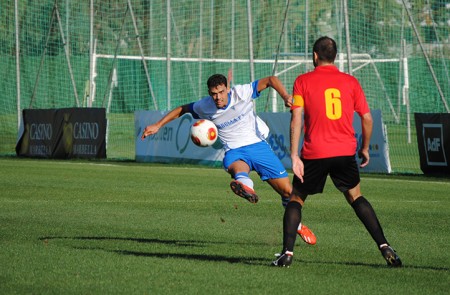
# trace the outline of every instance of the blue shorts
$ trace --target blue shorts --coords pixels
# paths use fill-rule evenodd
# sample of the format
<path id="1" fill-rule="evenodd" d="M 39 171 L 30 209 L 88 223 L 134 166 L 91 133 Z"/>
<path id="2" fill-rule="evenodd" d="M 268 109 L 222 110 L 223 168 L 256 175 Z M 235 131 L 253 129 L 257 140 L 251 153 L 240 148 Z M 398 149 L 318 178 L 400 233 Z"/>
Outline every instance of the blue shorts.
<path id="1" fill-rule="evenodd" d="M 251 171 L 253 170 L 257 172 L 263 182 L 270 179 L 289 177 L 287 172 L 280 160 L 274 153 L 269 144 L 265 140 L 257 143 L 235 149 L 232 149 L 226 152 L 223 161 L 224 168 L 227 170 L 230 165 L 234 162 L 241 160 L 245 162 L 249 166 Z"/>

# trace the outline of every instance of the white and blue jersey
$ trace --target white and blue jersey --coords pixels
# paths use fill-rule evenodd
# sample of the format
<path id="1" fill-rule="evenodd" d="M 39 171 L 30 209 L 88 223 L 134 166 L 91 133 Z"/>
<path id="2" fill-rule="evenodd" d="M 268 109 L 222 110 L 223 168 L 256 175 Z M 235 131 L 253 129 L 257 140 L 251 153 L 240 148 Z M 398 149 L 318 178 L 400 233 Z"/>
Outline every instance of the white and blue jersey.
<path id="1" fill-rule="evenodd" d="M 237 160 L 241 160 L 247 163 L 251 169 L 256 171 L 260 176 L 263 181 L 272 178 L 280 178 L 289 176 L 281 162 L 273 152 L 270 146 L 265 140 L 268 136 L 269 130 L 268 126 L 255 113 L 253 107 L 253 99 L 259 98 L 260 94 L 257 90 L 258 80 L 249 84 L 241 85 L 237 85 L 231 88 L 228 94 L 228 103 L 224 108 L 218 109 L 215 104 L 212 96 L 206 96 L 190 105 L 190 113 L 197 119 L 207 119 L 213 122 L 217 126 L 218 132 L 218 136 L 224 147 L 225 151 L 225 156 L 223 160 L 224 168 L 228 169 L 229 165 Z"/>
<path id="2" fill-rule="evenodd" d="M 218 136 L 224 147 L 225 151 L 252 144 L 262 141 L 268 136 L 268 127 L 261 119 L 256 116 L 253 107 L 253 100 L 261 95 L 257 90 L 258 81 L 254 81 L 252 84 L 237 85 L 231 88 L 228 94 L 228 104 L 224 108 L 218 109 L 215 104 L 211 96 L 204 97 L 198 101 L 191 104 L 191 113 L 195 119 L 207 119 L 211 121 L 217 126 L 218 132 Z"/>

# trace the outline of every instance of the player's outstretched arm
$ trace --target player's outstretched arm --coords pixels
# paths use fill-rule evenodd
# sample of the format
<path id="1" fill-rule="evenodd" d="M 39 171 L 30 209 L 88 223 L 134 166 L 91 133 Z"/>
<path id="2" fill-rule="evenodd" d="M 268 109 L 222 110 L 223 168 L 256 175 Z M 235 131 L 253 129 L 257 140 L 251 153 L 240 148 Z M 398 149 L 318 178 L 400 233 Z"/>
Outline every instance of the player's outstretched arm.
<path id="1" fill-rule="evenodd" d="M 143 141 L 146 137 L 157 133 L 161 127 L 165 126 L 164 125 L 188 112 L 189 112 L 189 104 L 188 104 L 177 107 L 168 113 L 156 123 L 146 126 L 142 134 L 141 138 Z"/>
<path id="2" fill-rule="evenodd" d="M 286 107 L 288 107 L 292 106 L 292 95 L 289 94 L 280 80 L 275 76 L 270 76 L 258 80 L 258 92 L 260 92 L 265 89 L 269 87 L 271 87 L 277 91 L 279 95 L 283 98 Z"/>
<path id="3" fill-rule="evenodd" d="M 232 68 L 229 68 L 227 78 L 227 93 L 230 92 L 231 84 L 232 84 L 233 76 Z"/>

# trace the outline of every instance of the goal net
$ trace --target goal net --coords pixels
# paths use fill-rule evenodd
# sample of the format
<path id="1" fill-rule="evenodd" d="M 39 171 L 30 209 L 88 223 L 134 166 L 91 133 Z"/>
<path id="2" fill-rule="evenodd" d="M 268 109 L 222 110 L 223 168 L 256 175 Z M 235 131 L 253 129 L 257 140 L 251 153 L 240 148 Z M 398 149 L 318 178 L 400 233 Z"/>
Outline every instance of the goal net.
<path id="1" fill-rule="evenodd" d="M 0 155 L 14 154 L 21 111 L 26 108 L 103 107 L 107 109 L 108 125 L 107 157 L 111 159 L 134 159 L 134 110 L 156 110 L 164 112 L 181 104 L 196 100 L 207 94 L 206 80 L 211 74 L 233 72 L 233 84 L 239 84 L 270 75 L 277 75 L 289 90 L 298 74 L 312 70 L 311 46 L 318 37 L 326 35 L 336 39 L 339 54 L 336 64 L 340 69 L 357 77 L 366 93 L 371 109 L 380 109 L 387 127 L 392 168 L 394 172 L 420 172 L 413 116 L 415 112 L 447 113 L 450 102 L 450 4 L 443 1 L 422 0 L 418 1 L 394 0 L 377 1 L 347 0 L 304 1 L 196 0 L 173 1 L 101 0 L 80 1 L 54 0 L 31 1 L 15 0 L 2 5 L 0 31 L 3 40 L 0 44 L 0 68 L 4 74 L 0 82 Z M 256 102 L 256 112 L 287 112 L 280 98 L 271 92 L 263 94 Z"/>

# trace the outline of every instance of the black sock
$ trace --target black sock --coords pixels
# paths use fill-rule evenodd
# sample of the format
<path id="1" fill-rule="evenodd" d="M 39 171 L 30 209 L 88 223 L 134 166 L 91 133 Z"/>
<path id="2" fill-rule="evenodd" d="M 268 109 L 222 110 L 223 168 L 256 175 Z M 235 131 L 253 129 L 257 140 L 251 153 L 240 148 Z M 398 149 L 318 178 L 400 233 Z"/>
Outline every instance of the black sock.
<path id="1" fill-rule="evenodd" d="M 301 211 L 302 207 L 300 203 L 292 201 L 287 204 L 284 215 L 283 224 L 283 252 L 288 251 L 293 252 L 295 242 L 297 235 L 297 229 L 301 220 Z"/>
<path id="2" fill-rule="evenodd" d="M 375 212 L 370 203 L 362 196 L 361 196 L 351 204 L 356 214 L 362 222 L 374 240 L 377 244 L 379 246 L 383 244 L 387 244 L 387 241 L 385 237 L 381 226 L 378 220 Z"/>

